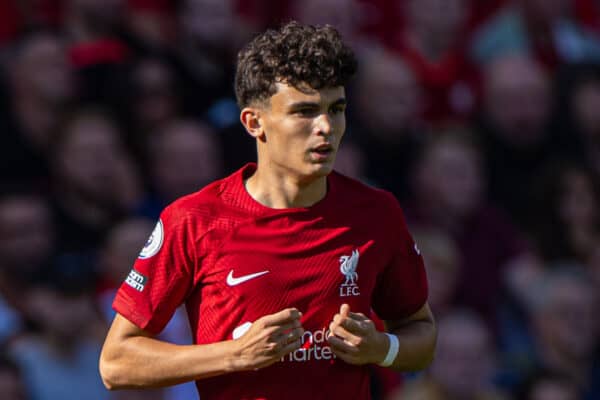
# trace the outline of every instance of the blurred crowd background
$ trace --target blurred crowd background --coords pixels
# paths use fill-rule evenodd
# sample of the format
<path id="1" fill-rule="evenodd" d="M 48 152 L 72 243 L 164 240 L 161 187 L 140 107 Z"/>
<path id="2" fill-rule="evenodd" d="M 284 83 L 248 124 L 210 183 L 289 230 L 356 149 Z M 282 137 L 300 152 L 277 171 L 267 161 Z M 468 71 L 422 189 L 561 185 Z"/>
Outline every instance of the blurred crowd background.
<path id="1" fill-rule="evenodd" d="M 164 206 L 255 159 L 254 143 L 241 127 L 232 88 L 236 50 L 256 33 L 290 19 L 336 26 L 355 49 L 360 61 L 359 74 L 349 89 L 348 130 L 336 162 L 339 171 L 396 194 L 427 264 L 431 304 L 439 325 L 439 343 L 435 363 L 424 373 L 403 375 L 373 368 L 373 398 L 389 400 L 551 400 L 600 399 L 600 184 L 600 0 L 2 0 L 0 7 L 0 396 L 3 400 L 112 399 L 176 400 L 197 398 L 192 383 L 164 390 L 107 393 L 97 372 L 98 353 L 112 315 L 111 301 Z M 179 343 L 190 342 L 185 316 L 179 311 L 161 337 Z"/>

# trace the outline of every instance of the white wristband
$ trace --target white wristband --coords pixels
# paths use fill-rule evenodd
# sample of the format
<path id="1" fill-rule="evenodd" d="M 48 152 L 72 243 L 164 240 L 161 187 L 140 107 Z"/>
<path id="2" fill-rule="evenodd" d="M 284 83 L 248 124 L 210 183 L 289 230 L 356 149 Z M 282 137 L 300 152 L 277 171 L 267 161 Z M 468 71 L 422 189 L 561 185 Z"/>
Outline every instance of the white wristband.
<path id="1" fill-rule="evenodd" d="M 387 333 L 385 333 L 389 339 L 390 345 L 386 356 L 384 360 L 377 365 L 384 367 L 388 367 L 392 365 L 399 351 L 399 341 L 396 335 Z"/>

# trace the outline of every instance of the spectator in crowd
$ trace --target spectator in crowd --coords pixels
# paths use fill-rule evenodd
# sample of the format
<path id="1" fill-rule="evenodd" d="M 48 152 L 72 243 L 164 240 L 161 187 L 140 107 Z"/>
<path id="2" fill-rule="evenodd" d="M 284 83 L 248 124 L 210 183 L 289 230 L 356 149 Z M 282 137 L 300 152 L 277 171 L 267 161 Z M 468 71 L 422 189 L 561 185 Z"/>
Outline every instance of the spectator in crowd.
<path id="1" fill-rule="evenodd" d="M 336 157 L 335 166 L 335 170 L 345 175 L 361 181 L 368 184 L 376 185 L 376 183 L 369 181 L 371 180 L 367 177 L 366 162 L 366 153 L 362 147 L 356 142 L 346 138 L 343 144 L 339 147 Z"/>
<path id="2" fill-rule="evenodd" d="M 560 373 L 572 380 L 583 393 L 581 399 L 586 400 L 597 399 L 600 395 L 600 366 L 594 352 L 599 344 L 598 325 L 597 321 L 598 309 L 597 292 L 588 275 L 582 271 L 561 269 L 546 273 L 531 289 L 528 307 L 530 312 L 530 318 L 535 345 L 530 371 L 541 367 Z"/>
<path id="3" fill-rule="evenodd" d="M 126 0 L 66 0 L 64 4 L 64 25 L 63 29 L 70 41 L 69 53 L 70 61 L 76 72 L 81 91 L 78 104 L 93 105 L 99 105 L 117 112 L 120 105 L 118 100 L 127 94 L 123 90 L 126 86 L 124 79 L 127 75 L 127 68 L 136 50 L 136 43 L 132 35 L 125 30 Z"/>
<path id="4" fill-rule="evenodd" d="M 111 321 L 114 317 L 114 312 L 112 309 L 112 302 L 117 289 L 126 278 L 140 250 L 143 246 L 152 231 L 154 224 L 152 220 L 144 218 L 129 218 L 113 226 L 109 233 L 100 253 L 99 268 L 99 273 L 101 277 L 98 290 L 98 302 L 106 321 Z"/>
<path id="5" fill-rule="evenodd" d="M 368 14 L 362 12 L 364 8 L 362 3 L 357 0 L 306 0 L 301 2 L 295 1 L 288 1 L 289 14 L 291 18 L 301 22 L 316 25 L 322 25 L 329 24 L 335 27 L 348 41 L 356 51 L 360 51 L 369 46 L 370 43 L 362 30 L 366 23 L 365 19 L 368 18 Z"/>
<path id="6" fill-rule="evenodd" d="M 143 143 L 158 129 L 175 119 L 181 111 L 182 99 L 179 94 L 181 86 L 176 76 L 176 72 L 166 60 L 156 57 L 146 57 L 139 60 L 133 65 L 130 79 L 132 88 L 127 98 L 127 103 L 124 108 L 128 114 L 126 118 L 130 120 L 130 127 L 138 148 L 142 147 Z"/>
<path id="7" fill-rule="evenodd" d="M 163 208 L 177 198 L 196 191 L 200 188 L 221 176 L 223 165 L 223 156 L 220 141 L 213 129 L 208 125 L 190 120 L 177 120 L 161 129 L 149 142 L 149 154 L 152 191 L 152 195 L 141 204 L 140 213 L 155 220 Z"/>
<path id="8" fill-rule="evenodd" d="M 354 114 L 354 120 L 348 124 L 349 136 L 353 136 L 364 149 L 367 156 L 367 173 L 371 179 L 400 198 L 404 198 L 407 192 L 407 181 L 408 167 L 420 139 L 419 130 L 419 117 L 421 93 L 412 71 L 397 55 L 382 49 L 376 49 L 365 55 L 365 61 L 355 83 L 352 107 Z"/>
<path id="9" fill-rule="evenodd" d="M 577 23 L 572 17 L 572 1 L 566 0 L 514 0 L 486 24 L 481 29 L 475 36 L 472 51 L 473 58 L 480 64 L 488 63 L 498 56 L 503 56 L 507 53 L 519 53 L 528 55 L 536 59 L 551 70 L 561 63 L 576 62 L 591 60 L 600 61 L 600 44 L 595 36 Z"/>
<path id="10" fill-rule="evenodd" d="M 475 314 L 467 310 L 452 310 L 438 321 L 440 333 L 436 357 L 426 375 L 406 385 L 404 389 L 392 396 L 388 400 L 419 400 L 423 399 L 432 400 L 498 400 L 507 399 L 494 385 L 493 381 L 496 368 L 496 355 L 493 336 L 482 319 Z"/>
<path id="11" fill-rule="evenodd" d="M 410 67 L 423 91 L 423 116 L 427 121 L 437 124 L 457 119 L 463 120 L 472 112 L 475 102 L 476 71 L 470 64 L 466 55 L 467 0 L 410 0 L 405 2 L 404 11 L 405 23 L 403 31 L 397 36 L 393 46 Z"/>
<path id="12" fill-rule="evenodd" d="M 536 212 L 531 213 L 531 230 L 536 241 L 538 250 L 543 259 L 549 263 L 561 263 L 575 262 L 583 264 L 590 258 L 595 247 L 600 239 L 600 184 L 590 170 L 576 164 L 552 162 L 547 168 L 536 183 L 537 189 L 530 198 L 529 209 L 537 208 Z"/>
<path id="13" fill-rule="evenodd" d="M 219 124 L 221 128 L 238 124 L 238 112 L 233 91 L 233 85 L 230 79 L 233 74 L 236 51 L 246 40 L 253 30 L 248 19 L 242 18 L 236 11 L 236 0 L 182 0 L 178 10 L 178 23 L 180 30 L 177 44 L 174 50 L 177 57 L 182 66 L 184 75 L 189 81 L 188 90 L 193 97 L 194 115 L 213 118 L 212 124 Z"/>
<path id="14" fill-rule="evenodd" d="M 482 133 L 490 185 L 490 197 L 507 211 L 522 226 L 528 210 L 523 198 L 535 180 L 541 166 L 558 150 L 549 133 L 548 127 L 553 100 L 549 77 L 533 59 L 514 55 L 509 55 L 499 58 L 487 66 L 484 72 L 484 97 L 482 114 L 478 126 Z"/>
<path id="15" fill-rule="evenodd" d="M 91 296 L 81 287 L 65 287 L 57 284 L 39 286 L 28 293 L 27 306 L 31 315 L 35 316 L 34 322 L 39 328 L 38 332 L 33 331 L 24 335 L 10 344 L 9 352 L 15 359 L 23 371 L 23 376 L 33 399 L 39 400 L 74 399 L 107 400 L 110 396 L 103 387 L 98 371 L 98 361 L 101 343 L 99 339 L 105 328 L 93 306 Z"/>
<path id="16" fill-rule="evenodd" d="M 430 230 L 413 231 L 413 236 L 424 259 L 427 273 L 429 292 L 429 303 L 437 318 L 441 318 L 451 309 L 453 300 L 456 296 L 456 289 L 461 271 L 460 272 L 461 262 L 460 255 L 456 244 L 450 236 L 441 230 Z"/>
<path id="17" fill-rule="evenodd" d="M 541 371 L 537 372 L 525 382 L 517 392 L 516 400 L 576 400 L 581 399 L 577 386 L 568 378 L 560 374 L 549 371 Z"/>
<path id="18" fill-rule="evenodd" d="M 409 225 L 415 227 L 440 229 L 448 234 L 455 242 L 459 251 L 461 263 L 456 293 L 453 303 L 471 308 L 485 315 L 490 323 L 494 323 L 497 299 L 501 292 L 503 272 L 506 266 L 526 254 L 527 247 L 522 238 L 509 219 L 492 205 L 488 204 L 484 196 L 485 182 L 482 170 L 485 160 L 475 141 L 466 132 L 450 131 L 436 134 L 426 143 L 415 166 L 415 179 L 413 196 L 414 202 L 407 204 L 405 210 Z"/>
<path id="19" fill-rule="evenodd" d="M 175 39 L 176 32 L 175 3 L 169 0 L 127 0 L 127 7 L 126 24 L 129 31 L 148 48 L 155 49 L 163 49 L 168 47 L 171 41 Z"/>
<path id="20" fill-rule="evenodd" d="M 574 148 L 572 158 L 588 165 L 596 175 L 600 175 L 600 113 L 596 110 L 600 109 L 600 65 L 591 63 L 571 66 L 564 68 L 561 72 L 559 81 L 565 88 L 557 114 L 557 123 L 562 129 L 562 147 L 566 149 Z"/>
<path id="21" fill-rule="evenodd" d="M 129 154 L 121 141 L 119 130 L 114 120 L 101 110 L 88 109 L 75 112 L 65 124 L 55 145 L 53 162 L 54 176 L 54 194 L 55 212 L 59 229 L 61 251 L 72 252 L 89 252 L 100 246 L 110 226 L 131 211 L 141 198 L 141 186 Z"/>
<path id="22" fill-rule="evenodd" d="M 49 205 L 46 199 L 42 196 L 30 193 L 16 193 L 12 194 L 3 194 L 0 198 L 0 296 L 5 304 L 4 324 L 0 329 L 5 336 L 15 335 L 23 324 L 22 320 L 29 316 L 25 306 L 26 294 L 32 285 L 48 279 L 53 269 L 53 259 L 55 251 L 55 230 Z"/>
<path id="23" fill-rule="evenodd" d="M 9 51 L 5 66 L 8 91 L 8 97 L 3 99 L 0 111 L 0 185 L 8 181 L 21 182 L 31 181 L 31 185 L 43 185 L 48 177 L 48 149 L 51 145 L 54 133 L 64 113 L 66 105 L 72 98 L 75 89 L 72 73 L 68 63 L 65 45 L 59 37 L 51 33 L 43 31 L 35 31 L 21 37 Z"/>
<path id="24" fill-rule="evenodd" d="M 28 399 L 26 387 L 22 375 L 21 371 L 15 362 L 11 358 L 7 357 L 5 349 L 2 349 L 0 357 L 0 391 L 3 400 L 26 400 Z"/>

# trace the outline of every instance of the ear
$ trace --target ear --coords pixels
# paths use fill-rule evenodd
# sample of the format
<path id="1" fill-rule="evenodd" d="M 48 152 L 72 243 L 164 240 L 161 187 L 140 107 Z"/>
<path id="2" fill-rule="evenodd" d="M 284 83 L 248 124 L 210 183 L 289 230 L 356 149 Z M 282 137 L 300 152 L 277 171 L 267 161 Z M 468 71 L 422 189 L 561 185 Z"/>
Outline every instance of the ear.
<path id="1" fill-rule="evenodd" d="M 253 137 L 257 139 L 261 139 L 264 135 L 264 131 L 261 116 L 261 110 L 257 108 L 253 107 L 245 107 L 240 114 L 240 119 L 247 132 Z"/>

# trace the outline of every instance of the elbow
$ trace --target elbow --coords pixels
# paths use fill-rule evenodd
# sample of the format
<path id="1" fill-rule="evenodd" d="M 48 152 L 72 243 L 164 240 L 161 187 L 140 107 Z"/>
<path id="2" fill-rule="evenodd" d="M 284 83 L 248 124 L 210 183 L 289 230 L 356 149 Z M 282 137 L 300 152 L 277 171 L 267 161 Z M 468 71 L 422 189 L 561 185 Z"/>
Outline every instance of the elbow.
<path id="1" fill-rule="evenodd" d="M 99 365 L 99 370 L 102 381 L 106 389 L 110 391 L 121 389 L 125 387 L 122 381 L 123 374 L 119 372 L 118 363 L 107 359 L 103 353 L 100 358 Z"/>
<path id="2" fill-rule="evenodd" d="M 115 379 L 115 375 L 110 366 L 108 362 L 107 362 L 101 358 L 99 365 L 99 370 L 102 381 L 106 389 L 111 391 L 117 389 L 117 385 Z"/>

